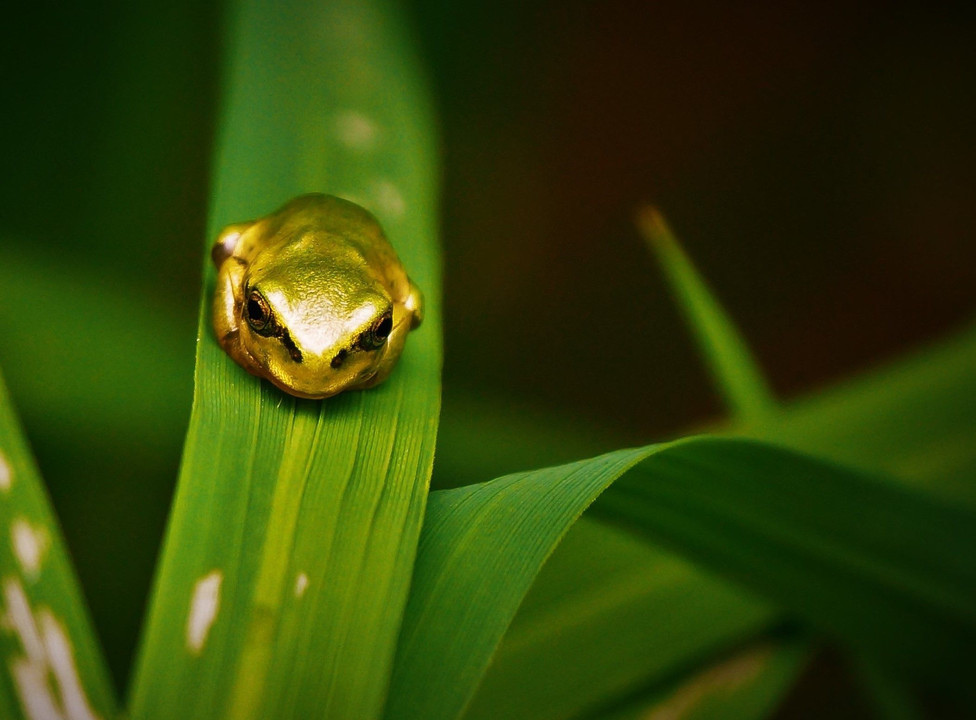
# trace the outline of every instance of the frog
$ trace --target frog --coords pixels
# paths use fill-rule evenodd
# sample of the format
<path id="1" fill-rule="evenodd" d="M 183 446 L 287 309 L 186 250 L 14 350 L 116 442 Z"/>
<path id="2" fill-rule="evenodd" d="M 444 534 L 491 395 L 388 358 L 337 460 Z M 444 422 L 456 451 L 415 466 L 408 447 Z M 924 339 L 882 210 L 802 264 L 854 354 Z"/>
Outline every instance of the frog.
<path id="1" fill-rule="evenodd" d="M 215 334 L 222 349 L 244 369 L 298 398 L 324 399 L 345 391 L 372 388 L 385 380 L 397 364 L 409 333 L 421 325 L 424 314 L 423 294 L 409 276 L 376 218 L 360 205 L 333 195 L 314 193 L 296 197 L 265 217 L 224 227 L 212 246 L 211 257 L 217 271 L 212 314 Z"/>

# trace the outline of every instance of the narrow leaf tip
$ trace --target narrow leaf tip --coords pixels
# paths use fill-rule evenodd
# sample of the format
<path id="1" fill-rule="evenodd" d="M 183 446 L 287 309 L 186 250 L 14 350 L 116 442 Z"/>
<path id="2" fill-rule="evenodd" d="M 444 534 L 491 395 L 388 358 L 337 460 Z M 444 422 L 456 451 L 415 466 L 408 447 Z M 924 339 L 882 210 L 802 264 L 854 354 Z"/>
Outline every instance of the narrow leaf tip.
<path id="1" fill-rule="evenodd" d="M 636 213 L 636 224 L 644 239 L 652 249 L 657 251 L 672 250 L 677 246 L 673 234 L 663 215 L 657 207 L 649 204 L 639 206 Z"/>

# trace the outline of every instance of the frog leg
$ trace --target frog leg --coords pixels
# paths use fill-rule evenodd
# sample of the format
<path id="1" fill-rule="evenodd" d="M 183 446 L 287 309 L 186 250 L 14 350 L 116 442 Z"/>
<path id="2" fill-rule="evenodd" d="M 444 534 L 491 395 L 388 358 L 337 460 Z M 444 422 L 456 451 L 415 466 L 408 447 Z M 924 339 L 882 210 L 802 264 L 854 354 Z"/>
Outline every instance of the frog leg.
<path id="1" fill-rule="evenodd" d="M 213 323 L 217 339 L 227 352 L 232 352 L 227 343 L 235 342 L 239 331 L 239 309 L 243 304 L 242 289 L 245 266 L 238 262 L 226 262 L 220 266 L 217 276 L 213 307 Z"/>
<path id="2" fill-rule="evenodd" d="M 253 222 L 248 222 L 229 225 L 224 228 L 213 245 L 211 251 L 211 257 L 215 267 L 219 270 L 225 261 L 229 258 L 237 254 L 241 245 L 240 241 L 243 234 L 247 229 L 253 225 Z"/>

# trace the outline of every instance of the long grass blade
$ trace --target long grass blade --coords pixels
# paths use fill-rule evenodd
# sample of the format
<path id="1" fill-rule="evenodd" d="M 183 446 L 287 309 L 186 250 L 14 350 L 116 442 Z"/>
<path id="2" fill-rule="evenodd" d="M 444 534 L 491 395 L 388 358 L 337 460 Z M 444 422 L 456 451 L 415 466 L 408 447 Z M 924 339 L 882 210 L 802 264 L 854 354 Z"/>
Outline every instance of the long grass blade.
<path id="1" fill-rule="evenodd" d="M 431 493 L 394 672 L 386 718 L 396 720 L 420 717 L 435 720 L 458 717 L 469 701 L 498 642 L 544 561 L 571 525 L 610 482 L 642 460 L 652 449 L 620 451 L 594 460 L 503 477 L 487 483 Z"/>
<path id="2" fill-rule="evenodd" d="M 194 403 L 179 483 L 131 697 L 132 718 L 376 718 L 382 708 L 426 498 L 439 406 L 439 257 L 436 244 L 434 148 L 427 99 L 396 8 L 384 2 L 290 0 L 273 4 L 243 0 L 230 4 L 223 118 L 218 141 L 211 218 L 211 236 L 224 224 L 262 215 L 301 192 L 324 191 L 356 200 L 378 215 L 414 280 L 425 290 L 428 312 L 390 380 L 369 392 L 350 393 L 322 402 L 298 401 L 246 374 L 219 349 L 208 326 L 212 273 L 207 272 L 201 310 Z"/>
<path id="3" fill-rule="evenodd" d="M 646 241 L 661 263 L 667 278 L 698 344 L 699 348 L 717 388 L 721 393 L 734 418 L 745 423 L 757 422 L 769 416 L 776 406 L 775 399 L 745 341 L 684 252 L 662 215 L 655 208 L 643 207 L 638 214 L 638 225 Z"/>
<path id="4" fill-rule="evenodd" d="M 659 575 L 660 588 L 654 584 L 654 554 L 637 540 L 583 517 L 543 568 L 505 636 L 470 707 L 470 717 L 490 717 L 492 707 L 511 713 L 525 707 L 524 717 L 541 718 L 569 717 L 568 708 L 580 708 L 628 687 L 644 669 L 647 683 L 690 662 L 678 643 L 659 643 L 660 629 L 647 618 L 664 617 L 679 628 L 695 623 L 696 606 L 678 597 L 669 604 L 664 602 L 672 574 Z M 774 422 L 761 424 L 750 432 L 868 469 L 883 470 L 910 486 L 958 501 L 972 502 L 976 454 L 976 430 L 976 331 L 968 330 L 871 373 L 787 405 Z M 447 416 L 436 467 L 443 485 L 511 472 L 517 466 L 539 466 L 567 460 L 583 448 L 605 448 L 613 440 L 588 431 L 538 413 L 530 418 L 505 413 L 482 398 L 472 398 L 463 404 L 464 413 Z M 729 642 L 724 626 L 702 611 L 702 649 Z M 706 575 L 688 570 L 688 596 L 706 602 L 716 584 Z M 505 425 L 504 449 L 483 418 Z M 608 585 L 631 590 L 607 593 L 598 609 L 590 602 Z M 777 620 L 775 614 L 755 623 L 753 634 Z M 615 569 L 612 578 L 600 572 L 596 558 Z M 546 427 L 546 443 L 535 442 L 537 426 Z M 586 623 L 572 623 L 573 617 L 586 617 Z M 573 542 L 577 534 L 586 541 Z"/>
<path id="5" fill-rule="evenodd" d="M 89 720 L 113 718 L 116 713 L 114 692 L 73 571 L 56 520 L 13 411 L 4 382 L 0 376 L 0 529 L 3 539 L 0 543 L 0 627 L 2 666 L 0 673 L 0 717 L 21 720 Z"/>
<path id="6" fill-rule="evenodd" d="M 483 484 L 432 493 L 394 675 L 387 717 L 455 718 L 464 710 L 532 579 L 568 527 L 607 486 L 623 476 L 597 504 L 601 514 L 665 541 L 700 561 L 777 600 L 793 612 L 881 662 L 959 691 L 972 663 L 968 648 L 976 637 L 976 569 L 969 559 L 976 554 L 976 523 L 970 513 L 861 474 L 772 447 L 745 441 L 700 438 L 636 450 L 621 451 L 570 465 L 513 475 Z"/>

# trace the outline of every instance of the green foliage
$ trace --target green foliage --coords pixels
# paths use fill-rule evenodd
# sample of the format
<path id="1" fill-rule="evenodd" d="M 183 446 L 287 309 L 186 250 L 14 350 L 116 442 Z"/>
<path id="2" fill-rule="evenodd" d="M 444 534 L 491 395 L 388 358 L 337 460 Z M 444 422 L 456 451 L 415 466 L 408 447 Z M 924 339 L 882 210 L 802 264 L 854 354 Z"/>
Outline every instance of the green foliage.
<path id="1" fill-rule="evenodd" d="M 745 648 L 730 657 L 723 658 L 691 675 L 650 692 L 641 693 L 612 707 L 602 708 L 590 716 L 611 720 L 638 720 L 649 717 L 658 716 L 714 720 L 767 717 L 774 712 L 783 694 L 795 678 L 809 656 L 808 643 L 797 639 L 761 642 Z"/>
<path id="2" fill-rule="evenodd" d="M 611 518 L 648 533 L 774 599 L 815 626 L 829 630 L 843 642 L 898 669 L 921 676 L 931 683 L 962 687 L 973 666 L 968 650 L 976 636 L 976 569 L 970 559 L 976 555 L 976 522 L 972 512 L 901 488 L 882 478 L 874 478 L 778 449 L 731 440 L 710 440 L 682 444 L 669 453 L 660 453 L 636 468 L 634 481 L 616 483 L 600 505 Z"/>
<path id="3" fill-rule="evenodd" d="M 775 599 L 817 627 L 827 629 L 853 647 L 933 682 L 962 687 L 973 666 L 968 651 L 976 635 L 976 571 L 970 559 L 976 555 L 976 516 L 866 476 L 782 450 L 746 441 L 697 438 L 662 446 L 617 452 L 579 463 L 501 478 L 481 485 L 434 492 L 430 498 L 391 694 L 392 717 L 457 718 L 484 672 L 497 643 L 544 560 L 572 522 L 609 486 L 595 507 L 601 515 L 665 542 Z"/>
<path id="4" fill-rule="evenodd" d="M 4 531 L 0 551 L 0 609 L 3 619 L 0 644 L 5 672 L 0 677 L 0 717 L 33 719 L 62 717 L 80 720 L 96 715 L 107 718 L 115 714 L 114 694 L 55 519 L 29 451 L 12 412 L 5 384 L 0 376 L 0 526 Z"/>
<path id="5" fill-rule="evenodd" d="M 586 514 L 573 525 L 539 573 L 493 657 L 491 665 L 473 700 L 465 718 L 561 718 L 585 716 L 595 708 L 629 699 L 639 701 L 664 696 L 691 679 L 685 677 L 759 635 L 778 622 L 774 608 L 704 572 L 678 556 L 640 540 L 626 530 L 593 521 Z"/>
<path id="6" fill-rule="evenodd" d="M 775 409 L 775 400 L 749 350 L 731 320 L 714 297 L 687 257 L 660 213 L 655 208 L 643 208 L 638 215 L 638 224 L 648 244 L 656 254 L 693 332 L 701 353 L 718 388 L 734 417 L 745 423 L 761 421 Z"/>
<path id="7" fill-rule="evenodd" d="M 376 717 L 380 713 L 410 578 L 433 455 L 439 404 L 438 257 L 430 127 L 425 97 L 392 10 L 355 2 L 290 4 L 241 3 L 230 24 L 224 112 L 218 141 L 210 236 L 225 224 L 266 213 L 293 195 L 323 189 L 357 199 L 377 213 L 417 283 L 427 291 L 430 311 L 393 379 L 371 393 L 351 393 L 328 403 L 297 401 L 250 377 L 221 351 L 209 329 L 210 272 L 201 304 L 194 405 L 179 484 L 132 691 L 132 718 L 201 717 Z M 193 634 L 195 603 L 208 603 L 213 625 Z"/>
<path id="8" fill-rule="evenodd" d="M 296 400 L 249 376 L 220 351 L 208 325 L 213 273 L 206 267 L 200 305 L 193 405 L 178 486 L 126 710 L 130 718 L 491 718 L 636 718 L 656 713 L 698 717 L 766 717 L 810 658 L 810 635 L 827 638 L 847 652 L 884 715 L 910 717 L 915 692 L 924 687 L 971 707 L 972 645 L 976 635 L 976 527 L 972 473 L 976 466 L 976 330 L 864 379 L 796 403 L 776 404 L 746 345 L 658 215 L 643 216 L 646 231 L 734 418 L 719 434 L 600 454 L 613 439 L 561 419 L 500 416 L 485 398 L 474 398 L 445 431 L 437 452 L 441 489 L 428 493 L 439 416 L 440 308 L 433 118 L 402 19 L 387 2 L 238 2 L 228 8 L 226 58 L 208 237 L 225 224 L 263 214 L 302 191 L 326 191 L 355 199 L 377 213 L 427 300 L 427 316 L 390 380 L 376 389 L 317 402 Z M 68 637 L 87 701 L 101 718 L 114 715 L 113 695 L 53 518 L 0 386 L 0 524 L 13 538 L 0 552 L 6 623 L 0 709 L 4 717 L 46 718 L 23 698 L 22 658 L 41 664 L 39 692 L 66 687 L 48 649 L 35 652 L 20 616 L 56 642 L 59 628 Z M 53 303 L 67 284 L 92 297 L 102 332 L 147 346 L 153 335 L 121 301 L 86 279 L 46 280 Z M 176 414 L 174 363 L 165 353 L 155 356 L 159 378 L 131 423 L 108 402 L 91 415 L 98 426 L 137 436 L 151 426 L 154 407 Z M 66 382 L 63 392 L 37 385 L 28 392 L 50 416 L 80 423 L 87 411 Z M 6 266 L 8 287 L 43 297 L 44 284 Z M 51 345 L 81 336 L 69 322 L 44 336 Z M 126 366 L 108 352 L 89 363 L 125 375 Z M 16 616 L 13 587 L 21 589 L 29 611 Z M 30 542 L 43 548 L 39 572 L 30 561 Z"/>

